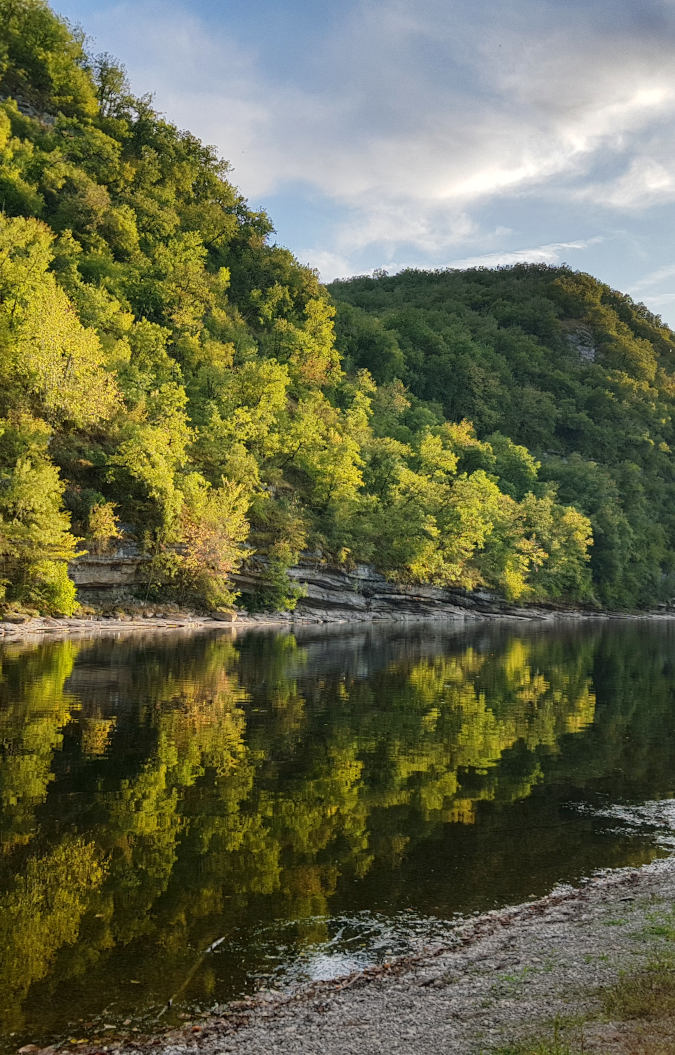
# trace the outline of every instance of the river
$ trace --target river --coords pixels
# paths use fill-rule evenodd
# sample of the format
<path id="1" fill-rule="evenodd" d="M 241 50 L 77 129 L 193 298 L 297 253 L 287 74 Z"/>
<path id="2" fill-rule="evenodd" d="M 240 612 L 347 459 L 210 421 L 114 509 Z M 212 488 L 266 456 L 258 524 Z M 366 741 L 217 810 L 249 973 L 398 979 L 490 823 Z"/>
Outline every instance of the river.
<path id="1" fill-rule="evenodd" d="M 556 630 L 483 624 L 470 631 L 446 625 L 280 633 L 158 635 L 7 645 L 0 650 L 0 999 L 3 1049 L 128 1032 L 151 1032 L 255 990 L 284 988 L 358 969 L 441 941 L 466 915 L 532 898 L 606 868 L 645 863 L 675 847 L 675 626 L 650 621 L 587 621 Z"/>

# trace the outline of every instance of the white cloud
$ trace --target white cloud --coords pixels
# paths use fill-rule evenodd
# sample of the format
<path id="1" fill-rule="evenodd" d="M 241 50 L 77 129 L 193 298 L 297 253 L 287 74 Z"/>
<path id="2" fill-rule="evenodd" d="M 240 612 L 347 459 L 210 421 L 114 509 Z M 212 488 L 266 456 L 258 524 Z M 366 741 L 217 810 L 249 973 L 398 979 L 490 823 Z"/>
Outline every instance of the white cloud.
<path id="1" fill-rule="evenodd" d="M 633 290 L 649 289 L 661 285 L 661 283 L 670 280 L 675 279 L 675 263 L 671 263 L 663 266 L 647 274 L 637 281 L 633 283 Z"/>
<path id="2" fill-rule="evenodd" d="M 368 196 L 362 201 L 352 217 L 343 221 L 336 236 L 338 245 L 343 253 L 361 250 L 370 245 L 377 245 L 389 250 L 398 245 L 408 245 L 427 252 L 438 253 L 445 247 L 462 243 L 477 233 L 475 224 L 467 214 L 460 209 L 441 206 L 435 201 L 424 203 L 411 203 L 409 199 L 379 200 L 375 197 Z"/>
<path id="3" fill-rule="evenodd" d="M 632 160 L 626 170 L 612 179 L 592 184 L 579 190 L 576 195 L 581 199 L 587 199 L 603 207 L 620 211 L 633 210 L 643 210 L 659 204 L 675 201 L 675 158 L 637 157 Z"/>
<path id="4" fill-rule="evenodd" d="M 447 265 L 449 268 L 464 269 L 482 267 L 492 268 L 520 263 L 558 264 L 564 260 L 565 254 L 569 251 L 582 251 L 599 242 L 600 238 L 561 243 L 554 243 L 518 250 L 496 252 L 454 260 Z"/>
<path id="5" fill-rule="evenodd" d="M 377 260 L 417 251 L 435 255 L 487 246 L 496 224 L 485 230 L 480 210 L 500 203 L 504 228 L 513 228 L 508 205 L 525 200 L 552 202 L 556 220 L 563 209 L 602 206 L 620 214 L 675 200 L 675 64 L 675 10 L 657 0 L 599 0 L 562 4 L 554 0 L 452 0 L 348 0 L 330 32 L 314 38 L 306 49 L 296 48 L 297 70 L 276 61 L 288 42 L 261 39 L 242 47 L 234 21 L 199 20 L 193 6 L 162 6 L 155 0 L 124 1 L 91 19 L 101 46 L 118 53 L 128 65 L 136 91 L 155 89 L 158 105 L 173 120 L 214 144 L 233 165 L 236 185 L 257 202 L 288 187 L 304 187 L 333 205 L 338 221 L 323 254 L 308 251 L 320 270 L 332 271 L 369 250 Z M 548 243 L 531 252 L 552 253 L 578 244 L 554 241 L 560 226 Z M 301 19 L 288 32 L 302 33 Z M 520 236 L 502 236 L 501 245 Z"/>
<path id="6" fill-rule="evenodd" d="M 675 302 L 675 293 L 671 292 L 672 293 L 664 293 L 658 296 L 655 296 L 644 298 L 644 302 L 647 306 L 651 305 L 670 304 Z"/>
<path id="7" fill-rule="evenodd" d="M 353 269 L 348 259 L 340 254 L 320 249 L 299 250 L 297 256 L 300 261 L 317 270 L 322 282 L 329 282 L 337 278 L 343 278 L 353 274 Z"/>
<path id="8" fill-rule="evenodd" d="M 304 174 L 332 193 L 359 193 L 368 186 L 405 186 L 414 193 L 447 195 L 448 181 L 465 194 L 474 182 L 483 193 L 526 180 L 564 165 L 563 154 L 591 149 L 606 136 L 614 140 L 639 127 L 672 99 L 675 76 L 653 62 L 664 50 L 663 40 L 646 48 L 633 41 L 634 57 L 617 66 L 614 40 L 580 38 L 574 21 L 559 17 L 551 4 L 538 3 L 548 16 L 549 36 L 542 35 L 541 16 L 528 31 L 519 16 L 512 25 L 494 16 L 492 5 L 477 3 L 460 33 L 445 4 L 420 0 L 414 16 L 399 2 L 357 4 L 338 35 L 323 41 L 313 93 L 269 78 L 263 56 L 245 52 L 221 27 L 207 26 L 188 11 L 149 3 L 116 5 L 99 22 L 100 32 L 113 33 L 157 89 L 162 101 L 226 136 L 233 134 L 237 145 L 247 140 L 260 166 L 273 153 L 276 166 L 256 172 L 257 182 L 274 182 Z M 425 69 L 418 41 L 426 36 L 434 42 L 437 63 Z M 519 13 L 538 6 L 523 1 Z M 240 118 L 253 124 L 247 135 Z M 440 162 L 451 179 L 437 173 Z M 550 147 L 555 146 L 559 155 L 552 161 Z M 266 140 L 256 140 L 264 125 Z"/>

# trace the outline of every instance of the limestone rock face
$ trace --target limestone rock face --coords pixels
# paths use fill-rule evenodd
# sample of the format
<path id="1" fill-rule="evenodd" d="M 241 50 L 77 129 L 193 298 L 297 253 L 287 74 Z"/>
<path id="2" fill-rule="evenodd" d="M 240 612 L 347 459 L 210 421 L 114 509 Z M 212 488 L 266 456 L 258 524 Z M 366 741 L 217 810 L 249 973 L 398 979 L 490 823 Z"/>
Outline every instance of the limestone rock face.
<path id="1" fill-rule="evenodd" d="M 109 603 L 133 596 L 134 588 L 140 584 L 142 576 L 142 570 L 148 558 L 135 545 L 126 545 L 112 554 L 96 555 L 88 553 L 78 557 L 69 564 L 68 571 L 70 577 L 78 589 L 78 594 L 82 600 L 95 602 L 102 601 Z"/>
<path id="2" fill-rule="evenodd" d="M 486 590 L 471 592 L 421 585 L 393 584 L 369 565 L 359 565 L 348 571 L 304 561 L 288 571 L 289 578 L 304 588 L 304 596 L 299 598 L 294 614 L 295 619 L 315 622 L 334 621 L 342 618 L 346 621 L 427 619 L 432 618 L 471 620 L 492 613 L 520 616 L 527 614 L 521 607 L 513 606 Z M 265 560 L 259 560 L 233 577 L 235 584 L 244 594 L 254 592 L 262 583 L 265 567 Z"/>
<path id="3" fill-rule="evenodd" d="M 509 615 L 522 618 L 547 618 L 546 611 L 513 605 L 487 590 L 466 591 L 416 584 L 393 583 L 368 565 L 358 565 L 348 570 L 333 568 L 306 558 L 288 571 L 289 578 L 304 589 L 293 614 L 285 613 L 289 621 L 316 622 L 388 620 L 443 619 L 473 620 L 489 614 Z M 78 588 L 80 599 L 86 602 L 107 605 L 133 598 L 142 588 L 144 566 L 149 558 L 131 545 L 113 554 L 100 556 L 87 554 L 76 559 L 69 567 L 69 573 Z M 244 596 L 255 593 L 264 583 L 266 560 L 258 558 L 232 577 L 234 585 Z M 211 617 L 222 622 L 233 622 L 238 618 L 235 610 L 211 612 Z"/>
<path id="4" fill-rule="evenodd" d="M 596 358 L 596 349 L 592 331 L 587 325 L 579 323 L 566 334 L 567 341 L 571 349 L 579 358 L 583 362 L 594 362 Z"/>

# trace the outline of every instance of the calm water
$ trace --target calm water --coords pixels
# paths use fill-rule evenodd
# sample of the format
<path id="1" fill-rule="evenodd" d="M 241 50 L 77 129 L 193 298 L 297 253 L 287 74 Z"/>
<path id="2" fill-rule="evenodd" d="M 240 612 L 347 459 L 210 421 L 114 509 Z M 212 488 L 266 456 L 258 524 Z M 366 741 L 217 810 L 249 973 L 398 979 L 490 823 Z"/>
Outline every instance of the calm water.
<path id="1" fill-rule="evenodd" d="M 675 629 L 671 626 L 637 624 L 541 632 L 491 630 L 463 633 L 427 628 L 290 635 L 155 637 L 5 647 L 0 654 L 0 1000 L 5 1050 L 27 1043 L 152 1029 L 258 988 L 276 988 L 337 974 L 439 940 L 462 915 L 543 894 L 559 881 L 576 880 L 600 868 L 644 863 L 675 846 Z"/>

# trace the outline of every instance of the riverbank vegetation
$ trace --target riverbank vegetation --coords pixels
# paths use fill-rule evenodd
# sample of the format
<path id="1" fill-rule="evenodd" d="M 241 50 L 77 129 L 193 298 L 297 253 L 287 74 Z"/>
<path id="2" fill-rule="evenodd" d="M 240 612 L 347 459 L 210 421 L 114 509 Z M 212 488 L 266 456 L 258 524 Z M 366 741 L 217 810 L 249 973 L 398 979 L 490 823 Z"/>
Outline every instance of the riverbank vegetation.
<path id="1" fill-rule="evenodd" d="M 675 961 L 671 950 L 657 943 L 653 933 L 644 936 L 641 967 L 621 973 L 616 983 L 600 988 L 597 995 L 602 1006 L 593 1013 L 574 1013 L 573 1002 L 569 1015 L 556 1019 L 547 1029 L 537 1028 L 530 1040 L 510 1044 L 493 1051 L 492 1055 L 617 1055 L 672 1055 L 673 1024 L 675 1019 Z"/>
<path id="2" fill-rule="evenodd" d="M 640 307 L 587 276 L 540 267 L 434 275 L 412 273 L 322 287 L 316 274 L 275 243 L 271 220 L 248 206 L 216 152 L 157 113 L 150 97 L 134 97 L 123 69 L 108 55 L 89 56 L 83 38 L 39 0 L 0 0 L 3 33 L 0 70 L 0 575 L 4 599 L 55 614 L 73 612 L 77 597 L 66 567 L 79 547 L 100 552 L 131 536 L 152 555 L 148 585 L 155 595 L 217 607 L 233 602 L 230 574 L 252 553 L 266 558 L 265 604 L 291 608 L 298 596 L 285 571 L 308 548 L 333 565 L 368 561 L 393 578 L 463 587 L 487 586 L 510 598 L 634 607 L 670 595 L 674 524 L 671 455 L 672 333 Z M 594 363 L 581 359 L 573 332 L 579 319 L 598 350 Z"/>

